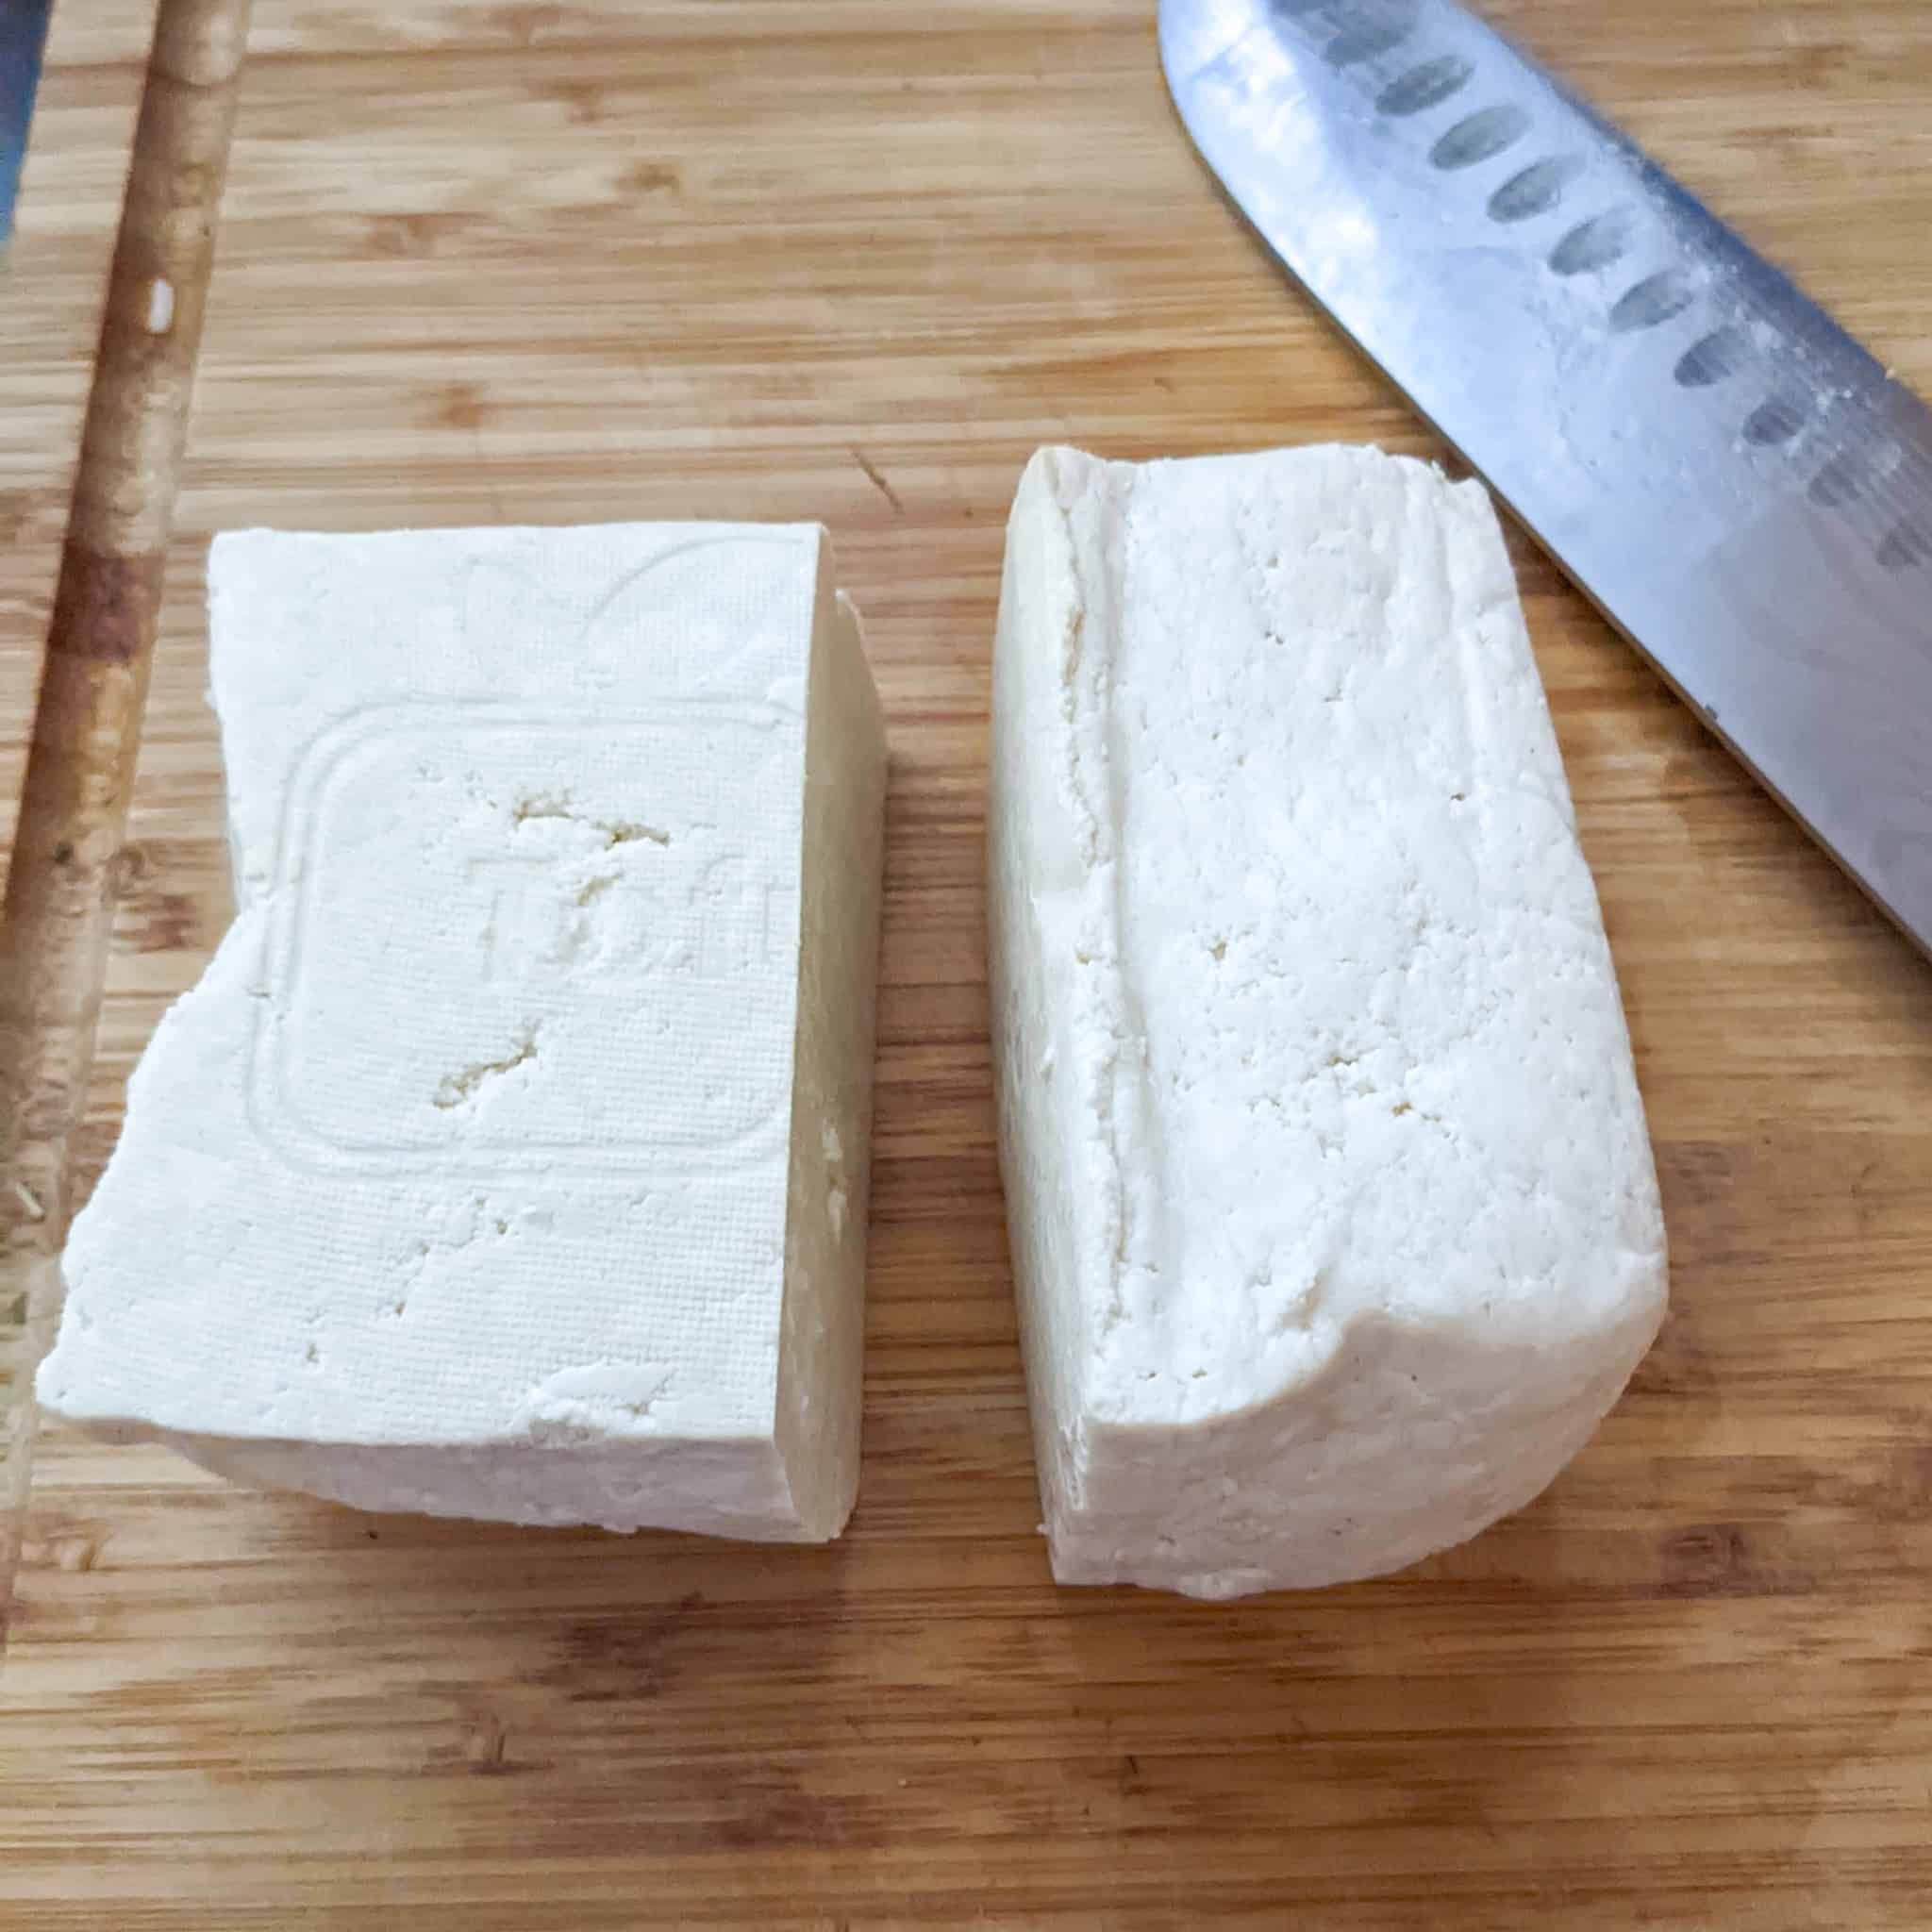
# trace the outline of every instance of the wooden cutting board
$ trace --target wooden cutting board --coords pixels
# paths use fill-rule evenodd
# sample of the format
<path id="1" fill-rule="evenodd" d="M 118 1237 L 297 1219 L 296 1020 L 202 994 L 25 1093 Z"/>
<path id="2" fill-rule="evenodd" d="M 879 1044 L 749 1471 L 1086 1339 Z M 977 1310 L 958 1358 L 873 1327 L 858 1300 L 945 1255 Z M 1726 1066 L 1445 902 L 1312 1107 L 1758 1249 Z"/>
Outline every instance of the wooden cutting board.
<path id="1" fill-rule="evenodd" d="M 1529 610 L 1625 986 L 1674 1241 L 1674 1315 L 1602 1436 L 1539 1504 L 1472 1545 L 1387 1582 L 1224 1607 L 1049 1587 L 1037 1519 L 992 1146 L 980 913 L 980 814 L 988 658 L 1006 506 L 1024 456 L 1051 438 L 1129 457 L 1340 437 L 1426 452 L 1430 441 L 1278 275 L 1217 196 L 1169 116 L 1146 0 L 258 0 L 84 1158 L 91 1178 L 113 1140 L 124 1077 L 166 1001 L 193 981 L 228 916 L 215 737 L 202 701 L 201 551 L 216 527 L 698 516 L 824 519 L 865 613 L 895 737 L 863 1498 L 849 1539 L 819 1552 L 381 1519 L 227 1488 L 168 1455 L 48 1430 L 0 1705 L 0 1924 L 9 1928 L 1175 1928 L 1916 1927 L 1932 1923 L 1932 975 L 1525 544 L 1517 547 Z M 1512 0 L 1494 8 L 1806 279 L 1922 390 L 1932 390 L 1932 17 L 1916 0 Z M 0 786 L 13 791 L 148 20 L 142 0 L 78 0 L 58 14 L 18 246 L 0 306 Z"/>

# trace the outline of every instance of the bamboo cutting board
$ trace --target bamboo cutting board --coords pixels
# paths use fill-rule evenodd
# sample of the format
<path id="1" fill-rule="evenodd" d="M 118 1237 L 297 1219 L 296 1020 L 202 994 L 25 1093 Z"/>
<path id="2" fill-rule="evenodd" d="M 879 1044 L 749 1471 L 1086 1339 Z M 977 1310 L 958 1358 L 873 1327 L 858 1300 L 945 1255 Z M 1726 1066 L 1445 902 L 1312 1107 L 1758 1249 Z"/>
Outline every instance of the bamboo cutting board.
<path id="1" fill-rule="evenodd" d="M 1039 1538 L 991 1138 L 978 849 L 988 658 L 1006 505 L 1026 452 L 1058 438 L 1127 457 L 1341 437 L 1428 452 L 1430 441 L 1275 274 L 1200 171 L 1164 104 L 1147 0 L 994 0 L 934 10 L 877 0 L 258 0 L 83 1158 L 85 1187 L 111 1145 L 125 1073 L 166 1001 L 192 983 L 228 915 L 215 735 L 202 703 L 201 552 L 214 528 L 682 516 L 824 518 L 864 610 L 894 738 L 863 1498 L 846 1541 L 802 1552 L 381 1519 L 225 1487 L 165 1454 L 47 1431 L 0 1700 L 0 1925 L 587 1932 L 656 1924 L 857 1932 L 900 1928 L 1919 1928 L 1932 1923 L 1932 975 L 1525 545 L 1517 546 L 1531 619 L 1625 986 L 1674 1242 L 1674 1315 L 1625 1402 L 1551 1493 L 1477 1542 L 1390 1581 L 1224 1607 L 1050 1588 Z M 1922 390 L 1932 390 L 1932 19 L 1915 0 L 1514 1 L 1493 8 L 1804 279 Z M 140 0 L 91 0 L 60 13 L 0 322 L 0 788 L 14 792 L 149 18 Z"/>

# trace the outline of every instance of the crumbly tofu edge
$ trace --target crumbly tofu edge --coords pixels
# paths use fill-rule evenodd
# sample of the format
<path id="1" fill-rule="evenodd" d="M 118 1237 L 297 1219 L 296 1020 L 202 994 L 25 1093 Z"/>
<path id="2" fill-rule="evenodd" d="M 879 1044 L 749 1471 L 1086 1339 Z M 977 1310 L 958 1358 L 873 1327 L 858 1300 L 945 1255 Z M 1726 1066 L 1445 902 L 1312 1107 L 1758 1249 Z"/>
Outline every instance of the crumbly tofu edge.
<path id="1" fill-rule="evenodd" d="M 987 910 L 999 1158 L 1008 1215 L 1029 1404 L 1046 1530 L 1055 1542 L 1082 1507 L 1087 1370 L 1097 1340 L 1089 1324 L 1082 1271 L 1118 1211 L 1119 1175 L 1111 1152 L 1092 1130 L 1093 1114 L 1070 1090 L 1074 1058 L 1060 1033 L 1068 1015 L 1051 1004 L 1042 970 L 1049 917 L 1088 937 L 1081 972 L 1096 979 L 1109 963 L 1094 953 L 1107 929 L 1090 890 L 1108 829 L 1076 792 L 1070 692 L 1086 629 L 1095 619 L 1084 601 L 1071 529 L 1060 508 L 1057 451 L 1036 453 L 1022 478 L 1009 523 L 994 654 L 988 837 Z M 1053 1126 L 1038 1136 L 1024 1132 L 1031 1090 L 1041 1091 Z M 1025 800 L 1052 796 L 1061 810 L 1028 813 Z M 1096 988 L 1089 1010 L 1104 1017 L 1103 996 Z M 1050 514 L 1033 515 L 1034 500 L 1044 500 Z"/>

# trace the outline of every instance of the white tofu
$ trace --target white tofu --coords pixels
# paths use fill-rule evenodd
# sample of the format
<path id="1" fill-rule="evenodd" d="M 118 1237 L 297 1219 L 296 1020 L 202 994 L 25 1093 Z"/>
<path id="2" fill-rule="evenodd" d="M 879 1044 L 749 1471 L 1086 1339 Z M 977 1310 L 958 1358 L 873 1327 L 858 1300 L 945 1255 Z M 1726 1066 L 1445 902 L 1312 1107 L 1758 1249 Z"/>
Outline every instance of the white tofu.
<path id="1" fill-rule="evenodd" d="M 1063 1583 L 1134 1582 L 1211 1598 L 1389 1572 L 1468 1537 L 1536 1496 L 1591 1433 L 1653 1339 L 1665 1305 L 1665 1246 L 1657 1181 L 1610 955 L 1503 542 L 1484 491 L 1372 450 L 1319 448 L 1132 467 L 1046 449 L 1024 473 L 1010 524 L 994 673 L 990 908 L 1001 1150 L 1053 1571 Z"/>
<path id="2" fill-rule="evenodd" d="M 853 609 L 832 591 L 828 547 L 816 526 L 634 525 L 323 536 L 251 532 L 219 538 L 210 557 L 212 681 L 228 773 L 238 915 L 201 982 L 167 1014 L 132 1079 L 124 1136 L 63 1256 L 69 1300 L 37 1391 L 45 1407 L 91 1424 L 163 1438 L 220 1472 L 375 1508 L 628 1529 L 654 1524 L 767 1540 L 828 1540 L 846 1522 L 856 1487 L 886 743 Z"/>

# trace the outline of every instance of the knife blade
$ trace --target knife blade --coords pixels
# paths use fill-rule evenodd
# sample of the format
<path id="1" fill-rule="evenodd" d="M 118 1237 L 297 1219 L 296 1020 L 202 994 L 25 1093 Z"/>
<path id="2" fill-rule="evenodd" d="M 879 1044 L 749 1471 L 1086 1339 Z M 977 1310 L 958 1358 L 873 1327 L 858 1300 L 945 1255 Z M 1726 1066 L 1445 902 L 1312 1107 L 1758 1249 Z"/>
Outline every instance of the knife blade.
<path id="1" fill-rule="evenodd" d="M 1160 0 L 1161 59 L 1184 126 L 1236 204 L 1293 275 L 1486 480 L 1570 576 L 1916 943 L 1932 957 L 1932 412 L 1814 303 L 1590 107 L 1455 0 Z"/>
<path id="2" fill-rule="evenodd" d="M 41 70 L 52 0 L 0 0 L 0 263 L 4 263 L 12 230 L 14 210 L 32 108 Z"/>

